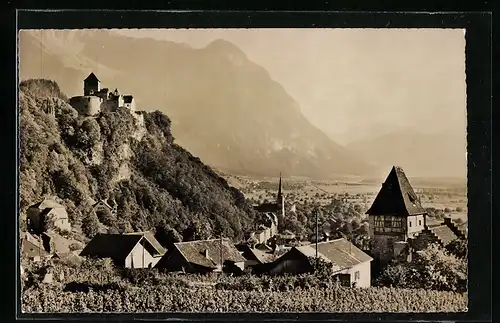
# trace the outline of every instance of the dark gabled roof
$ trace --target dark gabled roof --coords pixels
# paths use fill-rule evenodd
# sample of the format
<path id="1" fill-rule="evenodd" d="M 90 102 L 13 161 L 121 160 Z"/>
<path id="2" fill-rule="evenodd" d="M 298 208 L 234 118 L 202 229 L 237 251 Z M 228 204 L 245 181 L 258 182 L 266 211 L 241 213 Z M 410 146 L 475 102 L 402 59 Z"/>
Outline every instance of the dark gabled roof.
<path id="1" fill-rule="evenodd" d="M 110 258 L 117 261 L 123 261 L 142 238 L 142 235 L 116 234 L 97 234 L 87 245 L 80 254 L 80 256 L 88 256 L 102 258 Z"/>
<path id="2" fill-rule="evenodd" d="M 216 268 L 221 262 L 221 243 L 220 239 L 213 239 L 209 240 L 199 240 L 187 242 L 174 243 L 174 247 L 180 251 L 180 252 L 187 261 L 194 264 L 209 268 Z M 246 260 L 229 240 L 223 238 L 222 245 L 222 255 L 224 261 L 245 262 Z M 206 250 L 208 253 L 208 258 L 204 256 Z"/>
<path id="3" fill-rule="evenodd" d="M 334 269 L 341 270 L 352 267 L 361 263 L 373 260 L 371 257 L 355 246 L 344 238 L 340 238 L 332 241 L 318 243 L 318 257 L 330 262 L 334 265 Z M 311 244 L 306 246 L 296 247 L 295 248 L 307 257 L 315 257 L 316 253 L 316 244 Z"/>
<path id="4" fill-rule="evenodd" d="M 248 245 L 244 244 L 242 245 L 238 245 L 236 248 L 241 252 L 243 257 L 248 260 L 258 261 L 260 263 L 267 263 L 272 261 L 273 255 L 251 247 Z"/>
<path id="5" fill-rule="evenodd" d="M 265 212 L 278 212 L 280 208 L 280 206 L 276 203 L 265 203 L 255 206 L 254 207 L 254 208 L 256 211 L 264 213 Z"/>
<path id="6" fill-rule="evenodd" d="M 441 225 L 439 226 L 429 228 L 430 231 L 436 235 L 443 244 L 444 245 L 446 245 L 452 241 L 459 238 L 458 237 L 447 225 Z"/>
<path id="7" fill-rule="evenodd" d="M 95 81 L 100 82 L 100 81 L 92 71 L 89 75 L 84 81 Z"/>
<path id="8" fill-rule="evenodd" d="M 402 168 L 394 166 L 383 184 L 372 205 L 366 214 L 371 215 L 399 215 L 403 216 L 423 214 L 428 213 L 421 205 L 419 200 L 407 178 Z"/>
<path id="9" fill-rule="evenodd" d="M 133 235 L 139 235 L 144 236 L 144 238 L 148 240 L 152 246 L 156 249 L 159 255 L 164 255 L 166 251 L 164 247 L 160 244 L 151 231 L 146 231 L 144 232 L 140 232 L 128 233 L 126 234 Z"/>

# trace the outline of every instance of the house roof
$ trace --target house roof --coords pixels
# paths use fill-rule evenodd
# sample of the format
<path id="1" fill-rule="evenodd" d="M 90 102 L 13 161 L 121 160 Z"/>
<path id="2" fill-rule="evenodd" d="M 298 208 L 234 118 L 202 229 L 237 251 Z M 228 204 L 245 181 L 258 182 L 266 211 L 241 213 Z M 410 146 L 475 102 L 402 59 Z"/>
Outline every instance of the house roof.
<path id="1" fill-rule="evenodd" d="M 254 260 L 259 262 L 260 263 L 267 263 L 272 261 L 273 259 L 273 255 L 251 247 L 248 245 L 244 244 L 242 245 L 237 246 L 237 249 L 241 252 L 243 257 L 248 260 Z"/>
<path id="2" fill-rule="evenodd" d="M 100 81 L 92 71 L 89 75 L 84 81 L 95 81 L 100 82 Z"/>
<path id="3" fill-rule="evenodd" d="M 419 200 L 401 167 L 394 166 L 383 184 L 372 205 L 366 214 L 371 215 L 401 215 L 406 216 L 410 215 L 427 214 L 426 210 L 421 205 Z"/>
<path id="4" fill-rule="evenodd" d="M 221 262 L 221 243 L 220 239 L 213 239 L 209 240 L 199 240 L 187 242 L 174 243 L 174 247 L 179 250 L 184 257 L 188 262 L 209 268 L 216 268 Z M 222 255 L 224 261 L 245 262 L 246 260 L 239 252 L 233 244 L 227 239 L 223 239 L 222 244 Z M 206 250 L 208 253 L 208 258 L 204 256 Z"/>
<path id="5" fill-rule="evenodd" d="M 30 207 L 33 208 L 37 208 L 41 210 L 43 210 L 49 208 L 63 208 L 65 207 L 58 203 L 53 199 L 49 198 L 45 198 L 44 200 L 35 204 Z"/>
<path id="6" fill-rule="evenodd" d="M 318 257 L 330 262 L 334 265 L 334 269 L 341 270 L 352 267 L 361 263 L 373 260 L 371 257 L 355 246 L 344 238 L 340 238 L 332 241 L 318 243 Z M 316 257 L 316 244 L 311 244 L 306 246 L 294 247 L 299 251 L 308 257 Z"/>
<path id="7" fill-rule="evenodd" d="M 280 208 L 280 207 L 277 203 L 262 203 L 262 204 L 254 206 L 254 209 L 259 212 L 265 213 L 270 212 L 278 212 Z"/>
<path id="8" fill-rule="evenodd" d="M 90 256 L 104 258 L 110 258 L 119 261 L 123 261 L 142 238 L 142 235 L 120 234 L 105 234 L 99 233 L 87 244 L 80 254 L 80 256 Z"/>
<path id="9" fill-rule="evenodd" d="M 54 249 L 53 251 L 57 253 L 65 253 L 70 252 L 70 248 L 68 247 L 74 242 L 70 240 L 63 237 L 55 232 L 51 231 L 47 231 L 47 232 L 42 233 L 42 235 L 49 239 L 51 244 L 53 245 Z M 53 250 L 48 250 L 49 252 Z"/>
<path id="10" fill-rule="evenodd" d="M 443 225 L 438 226 L 429 228 L 430 231 L 435 234 L 444 245 L 446 245 L 452 241 L 458 238 L 458 237 L 448 226 L 443 224 Z"/>
<path id="11" fill-rule="evenodd" d="M 41 242 L 38 237 L 33 236 L 33 235 L 28 232 L 21 232 L 21 238 L 25 241 L 27 241 L 33 244 L 37 244 L 36 245 Z"/>
<path id="12" fill-rule="evenodd" d="M 147 231 L 143 232 L 139 232 L 127 233 L 129 235 L 139 235 L 144 236 L 144 238 L 148 240 L 153 247 L 157 250 L 160 255 L 164 255 L 166 251 L 166 249 L 160 244 L 151 231 Z"/>
<path id="13" fill-rule="evenodd" d="M 48 255 L 48 254 L 40 243 L 24 239 L 22 243 L 21 249 L 21 253 L 26 256 L 29 257 L 34 257 L 39 256 L 43 257 Z"/>

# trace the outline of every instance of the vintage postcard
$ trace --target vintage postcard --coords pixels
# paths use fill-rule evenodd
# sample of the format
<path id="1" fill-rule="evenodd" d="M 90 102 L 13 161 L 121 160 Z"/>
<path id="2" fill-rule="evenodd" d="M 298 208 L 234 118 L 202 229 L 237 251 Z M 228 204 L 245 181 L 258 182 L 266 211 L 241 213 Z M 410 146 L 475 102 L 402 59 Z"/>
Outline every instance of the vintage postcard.
<path id="1" fill-rule="evenodd" d="M 324 312 L 343 313 L 420 312 L 467 312 L 467 179 L 465 29 L 419 29 L 259 28 L 255 29 L 142 29 L 20 30 L 18 36 L 20 175 L 20 249 L 21 309 L 23 313 L 262 312 Z"/>

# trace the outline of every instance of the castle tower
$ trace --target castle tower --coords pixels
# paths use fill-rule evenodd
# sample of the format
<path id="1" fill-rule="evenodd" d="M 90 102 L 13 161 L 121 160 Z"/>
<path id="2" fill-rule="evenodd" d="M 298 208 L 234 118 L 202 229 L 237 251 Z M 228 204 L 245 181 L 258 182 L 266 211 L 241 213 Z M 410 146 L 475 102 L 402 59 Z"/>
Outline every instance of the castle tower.
<path id="1" fill-rule="evenodd" d="M 85 96 L 94 95 L 94 93 L 96 93 L 100 91 L 100 81 L 93 72 L 84 80 L 84 94 Z"/>
<path id="2" fill-rule="evenodd" d="M 379 260 L 382 265 L 390 261 L 394 256 L 394 247 L 396 242 L 407 242 L 409 238 L 412 238 L 426 227 L 426 218 L 427 212 L 421 205 L 402 168 L 394 166 L 383 184 L 372 205 L 366 213 L 369 217 L 369 232 L 372 242 L 371 250 L 374 257 Z"/>

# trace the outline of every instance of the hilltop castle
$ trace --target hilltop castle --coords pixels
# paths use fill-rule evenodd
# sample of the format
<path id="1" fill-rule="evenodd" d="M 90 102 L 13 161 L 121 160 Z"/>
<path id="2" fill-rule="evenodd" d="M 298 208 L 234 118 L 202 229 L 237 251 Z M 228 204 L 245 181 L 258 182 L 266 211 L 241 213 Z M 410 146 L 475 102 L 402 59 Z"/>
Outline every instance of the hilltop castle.
<path id="1" fill-rule="evenodd" d="M 84 96 L 75 96 L 70 99 L 70 105 L 82 115 L 91 116 L 97 114 L 102 111 L 114 111 L 120 107 L 126 108 L 131 111 L 135 111 L 135 101 L 132 95 L 123 95 L 119 93 L 117 89 L 111 91 L 107 88 L 101 88 L 101 83 L 94 73 L 91 73 L 84 81 Z"/>

